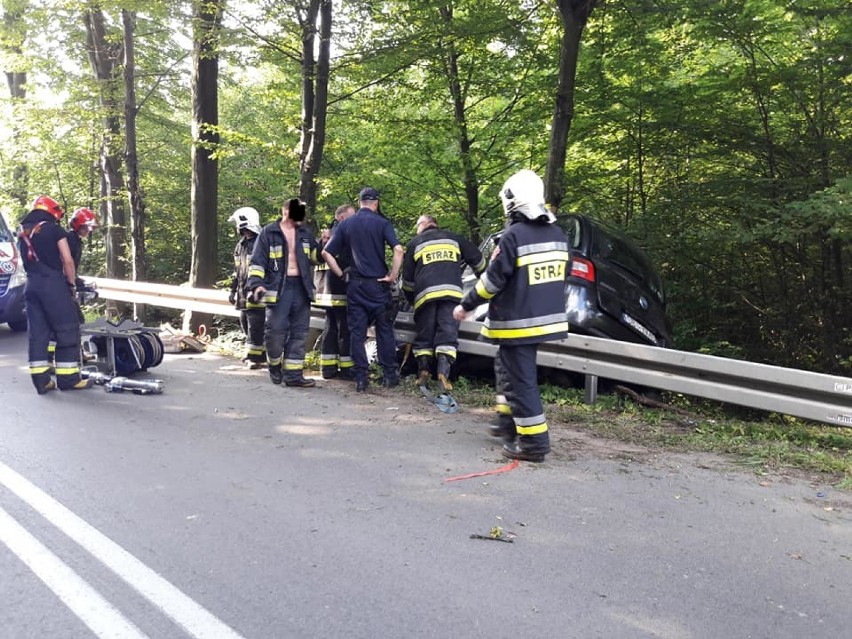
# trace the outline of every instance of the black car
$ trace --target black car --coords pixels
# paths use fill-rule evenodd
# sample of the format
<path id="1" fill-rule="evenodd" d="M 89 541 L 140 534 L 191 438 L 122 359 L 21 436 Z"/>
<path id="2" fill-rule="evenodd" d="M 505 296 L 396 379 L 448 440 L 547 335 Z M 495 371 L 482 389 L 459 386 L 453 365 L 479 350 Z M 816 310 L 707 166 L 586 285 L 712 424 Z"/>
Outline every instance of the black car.
<path id="1" fill-rule="evenodd" d="M 557 222 L 563 229 L 568 240 L 572 260 L 570 276 L 566 280 L 566 303 L 570 332 L 612 339 L 665 347 L 672 347 L 670 326 L 666 316 L 666 300 L 661 279 L 650 261 L 636 243 L 613 227 L 583 215 L 572 214 L 558 217 Z M 489 257 L 503 232 L 491 234 L 479 247 L 484 256 Z M 463 276 L 465 291 L 477 280 L 468 268 Z M 483 305 L 475 311 L 475 319 L 482 321 L 488 306 Z"/>

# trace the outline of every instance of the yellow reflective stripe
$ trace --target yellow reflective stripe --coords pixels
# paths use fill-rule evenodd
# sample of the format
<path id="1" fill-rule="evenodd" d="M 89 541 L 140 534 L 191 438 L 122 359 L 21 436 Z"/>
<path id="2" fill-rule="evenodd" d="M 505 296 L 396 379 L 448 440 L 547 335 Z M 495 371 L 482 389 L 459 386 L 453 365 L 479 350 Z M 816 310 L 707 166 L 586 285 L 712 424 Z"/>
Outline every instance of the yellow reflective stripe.
<path id="1" fill-rule="evenodd" d="M 265 308 L 264 304 L 260 303 L 252 302 L 247 302 L 246 304 L 246 308 L 248 309 L 252 309 Z"/>
<path id="2" fill-rule="evenodd" d="M 57 366 L 55 371 L 57 375 L 72 375 L 80 372 L 80 366 L 68 367 L 63 367 Z"/>
<path id="3" fill-rule="evenodd" d="M 424 349 L 415 349 L 413 353 L 414 357 L 425 356 L 432 356 L 434 353 L 433 349 L 429 348 Z"/>
<path id="4" fill-rule="evenodd" d="M 263 267 L 251 265 L 248 271 L 248 276 L 256 276 L 261 278 L 265 278 L 265 270 Z"/>
<path id="5" fill-rule="evenodd" d="M 450 345 L 438 345 L 435 350 L 436 354 L 443 354 L 455 359 L 457 355 L 457 349 Z"/>
<path id="6" fill-rule="evenodd" d="M 348 303 L 345 294 L 318 293 L 315 297 L 314 305 L 337 306 L 344 306 Z"/>
<path id="7" fill-rule="evenodd" d="M 283 246 L 276 246 L 274 247 L 270 247 L 269 252 L 269 259 L 279 259 L 283 257 Z"/>
<path id="8" fill-rule="evenodd" d="M 268 291 L 267 293 L 263 298 L 265 304 L 272 304 L 277 303 L 277 293 L 272 293 L 271 295 Z"/>
<path id="9" fill-rule="evenodd" d="M 570 261 L 570 254 L 566 251 L 560 251 L 554 250 L 517 257 L 516 264 L 519 266 L 551 261 Z"/>
<path id="10" fill-rule="evenodd" d="M 285 359 L 283 366 L 285 370 L 301 370 L 304 366 L 304 360 L 299 360 Z"/>
<path id="11" fill-rule="evenodd" d="M 333 357 L 329 356 L 330 357 L 322 357 L 320 361 L 321 366 L 330 366 L 337 365 L 339 361 L 337 357 Z"/>
<path id="12" fill-rule="evenodd" d="M 481 279 L 476 282 L 475 289 L 477 294 L 484 299 L 490 299 L 494 297 L 495 293 L 492 293 L 487 290 Z"/>
<path id="13" fill-rule="evenodd" d="M 499 403 L 499 402 L 495 404 L 494 409 L 497 413 L 511 416 L 511 410 L 510 406 L 506 403 Z"/>
<path id="14" fill-rule="evenodd" d="M 48 365 L 46 366 L 29 366 L 29 370 L 31 374 L 39 374 L 47 372 L 52 368 Z"/>
<path id="15" fill-rule="evenodd" d="M 533 337 L 568 331 L 568 322 L 560 322 L 558 323 L 525 328 L 509 329 L 492 329 L 486 326 L 482 326 L 481 333 L 485 338 L 500 339 L 507 339 Z"/>
<path id="16" fill-rule="evenodd" d="M 431 292 L 422 296 L 415 303 L 415 310 L 419 308 L 423 304 L 439 297 L 448 297 L 456 299 L 462 299 L 463 296 L 461 292 L 451 289 L 444 289 Z"/>
<path id="17" fill-rule="evenodd" d="M 351 359 L 341 358 L 339 362 L 339 367 L 342 368 L 350 368 L 354 366 L 354 362 Z"/>
<path id="18" fill-rule="evenodd" d="M 544 422 L 539 424 L 530 426 L 521 426 L 516 424 L 516 430 L 519 435 L 535 435 L 544 433 L 548 431 L 548 426 L 546 422 Z"/>

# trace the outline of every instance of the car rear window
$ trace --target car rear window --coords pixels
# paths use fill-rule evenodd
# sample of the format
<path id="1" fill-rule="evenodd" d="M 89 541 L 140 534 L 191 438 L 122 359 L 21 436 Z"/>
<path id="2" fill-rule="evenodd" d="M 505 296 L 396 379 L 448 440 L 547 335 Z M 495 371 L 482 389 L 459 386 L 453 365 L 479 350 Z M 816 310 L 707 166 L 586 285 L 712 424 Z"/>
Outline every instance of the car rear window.
<path id="1" fill-rule="evenodd" d="M 664 301 L 662 282 L 647 257 L 636 248 L 632 243 L 604 228 L 597 226 L 597 232 L 593 240 L 591 250 L 593 259 L 603 259 L 634 274 L 639 280 L 645 282 L 650 289 L 660 301 Z"/>

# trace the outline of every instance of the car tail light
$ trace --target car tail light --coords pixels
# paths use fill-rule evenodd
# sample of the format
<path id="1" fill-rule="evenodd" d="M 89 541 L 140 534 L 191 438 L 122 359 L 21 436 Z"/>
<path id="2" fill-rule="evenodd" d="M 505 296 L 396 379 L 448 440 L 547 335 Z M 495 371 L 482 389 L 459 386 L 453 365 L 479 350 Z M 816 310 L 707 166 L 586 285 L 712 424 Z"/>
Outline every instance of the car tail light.
<path id="1" fill-rule="evenodd" d="M 573 257 L 571 264 L 571 276 L 577 277 L 591 282 L 595 282 L 595 268 L 592 262 L 583 258 Z"/>

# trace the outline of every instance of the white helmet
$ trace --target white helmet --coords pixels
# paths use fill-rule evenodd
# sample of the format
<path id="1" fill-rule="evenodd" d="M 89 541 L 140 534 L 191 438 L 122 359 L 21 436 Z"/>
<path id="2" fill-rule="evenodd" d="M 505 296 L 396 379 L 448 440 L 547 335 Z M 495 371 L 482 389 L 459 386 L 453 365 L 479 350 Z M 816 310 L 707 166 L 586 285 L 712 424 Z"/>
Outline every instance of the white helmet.
<path id="1" fill-rule="evenodd" d="M 556 218 L 547 208 L 545 204 L 543 181 L 536 173 L 528 169 L 524 169 L 515 173 L 506 181 L 501 190 L 500 194 L 505 214 L 509 216 L 514 213 L 519 213 L 531 220 L 538 220 L 543 217 L 549 224 L 555 222 Z"/>
<path id="2" fill-rule="evenodd" d="M 259 214 L 257 210 L 251 207 L 241 207 L 233 212 L 227 221 L 234 223 L 239 233 L 244 229 L 248 229 L 256 234 L 260 234 L 261 230 L 259 219 Z"/>

